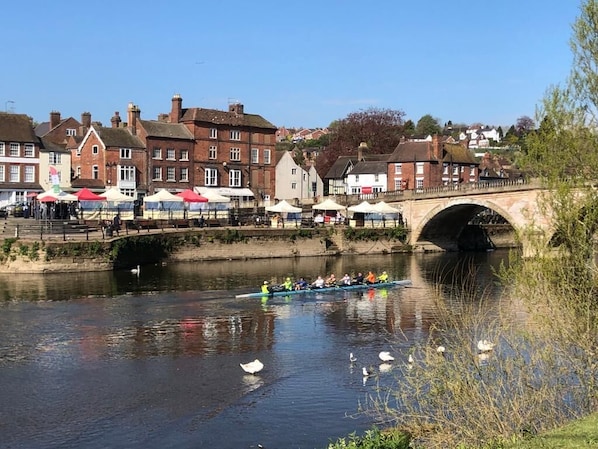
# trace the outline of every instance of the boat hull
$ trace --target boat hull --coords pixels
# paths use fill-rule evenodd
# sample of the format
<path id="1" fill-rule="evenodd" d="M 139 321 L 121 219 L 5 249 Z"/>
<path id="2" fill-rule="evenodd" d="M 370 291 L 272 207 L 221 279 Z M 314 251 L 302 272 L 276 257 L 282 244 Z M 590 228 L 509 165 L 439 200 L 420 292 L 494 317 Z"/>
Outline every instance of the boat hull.
<path id="1" fill-rule="evenodd" d="M 396 281 L 382 282 L 371 284 L 358 284 L 342 286 L 341 285 L 333 287 L 311 288 L 301 290 L 279 291 L 272 292 L 268 294 L 262 293 L 260 292 L 236 295 L 236 298 L 257 298 L 279 296 L 285 296 L 306 294 L 315 293 L 321 294 L 326 293 L 335 293 L 344 291 L 361 290 L 384 288 L 388 288 L 400 286 L 407 286 L 411 285 L 411 280 L 398 280 Z"/>

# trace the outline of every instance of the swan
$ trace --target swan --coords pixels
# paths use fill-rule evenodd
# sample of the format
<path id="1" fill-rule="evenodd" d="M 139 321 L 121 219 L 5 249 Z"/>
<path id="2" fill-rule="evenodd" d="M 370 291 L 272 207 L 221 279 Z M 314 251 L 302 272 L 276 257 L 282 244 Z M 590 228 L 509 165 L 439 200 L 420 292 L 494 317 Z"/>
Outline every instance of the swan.
<path id="1" fill-rule="evenodd" d="M 393 361 L 396 359 L 390 354 L 391 353 L 386 351 L 382 351 L 379 353 L 379 357 L 381 361 L 388 362 Z"/>
<path id="2" fill-rule="evenodd" d="M 383 363 L 379 365 L 379 372 L 382 373 L 386 373 L 391 371 L 393 366 L 392 364 L 388 363 Z"/>
<path id="3" fill-rule="evenodd" d="M 357 359 L 352 352 L 351 354 L 350 352 L 349 359 L 351 363 L 353 363 L 357 361 Z"/>
<path id="4" fill-rule="evenodd" d="M 495 345 L 495 344 L 487 340 L 479 340 L 477 344 L 477 347 L 480 352 L 489 352 L 493 350 Z"/>
<path id="5" fill-rule="evenodd" d="M 132 274 L 136 274 L 139 275 L 140 273 L 140 267 L 141 266 L 137 265 L 136 268 L 134 268 L 130 270 Z"/>
<path id="6" fill-rule="evenodd" d="M 262 362 L 257 359 L 254 360 L 254 361 L 243 364 L 244 363 L 240 363 L 241 368 L 246 372 L 250 374 L 255 374 L 262 370 L 264 366 Z"/>
<path id="7" fill-rule="evenodd" d="M 436 352 L 439 354 L 444 355 L 444 354 L 446 350 L 447 349 L 443 346 L 441 345 L 436 348 Z"/>
<path id="8" fill-rule="evenodd" d="M 365 367 L 364 368 L 363 366 L 362 371 L 364 377 L 368 377 L 373 374 L 373 372 L 372 370 Z"/>
<path id="9" fill-rule="evenodd" d="M 408 359 L 408 363 L 412 365 L 414 362 L 414 358 L 411 353 L 410 355 L 409 353 Z"/>

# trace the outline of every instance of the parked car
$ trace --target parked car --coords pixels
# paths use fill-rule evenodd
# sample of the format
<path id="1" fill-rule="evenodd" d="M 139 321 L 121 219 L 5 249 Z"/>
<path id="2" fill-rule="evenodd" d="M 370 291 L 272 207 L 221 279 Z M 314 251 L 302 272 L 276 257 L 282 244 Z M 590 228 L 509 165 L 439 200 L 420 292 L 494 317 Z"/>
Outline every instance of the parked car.
<path id="1" fill-rule="evenodd" d="M 16 217 L 23 217 L 24 213 L 24 207 L 25 203 L 21 202 L 15 202 L 17 203 L 12 203 L 4 207 L 8 216 L 9 215 Z"/>

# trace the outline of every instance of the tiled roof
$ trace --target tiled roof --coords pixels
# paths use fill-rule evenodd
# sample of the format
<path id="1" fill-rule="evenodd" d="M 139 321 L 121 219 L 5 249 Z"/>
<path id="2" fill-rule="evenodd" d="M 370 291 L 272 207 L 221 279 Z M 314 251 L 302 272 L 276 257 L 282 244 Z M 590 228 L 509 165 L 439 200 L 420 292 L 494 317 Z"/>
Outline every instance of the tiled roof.
<path id="1" fill-rule="evenodd" d="M 54 143 L 45 138 L 41 138 L 42 145 L 39 151 L 46 152 L 64 153 L 69 154 L 70 150 L 66 149 L 66 147 L 67 146 Z"/>
<path id="2" fill-rule="evenodd" d="M 35 135 L 31 120 L 27 115 L 22 114 L 0 113 L 0 141 L 9 142 L 7 141 L 30 143 L 39 143 L 39 138 Z"/>
<path id="3" fill-rule="evenodd" d="M 35 134 L 40 137 L 45 135 L 46 134 L 50 131 L 50 122 L 42 122 L 37 125 L 34 130 Z"/>
<path id="4" fill-rule="evenodd" d="M 140 123 L 147 133 L 148 137 L 158 137 L 165 138 L 184 139 L 193 140 L 193 135 L 183 123 L 169 123 L 157 121 L 139 120 Z"/>
<path id="5" fill-rule="evenodd" d="M 387 161 L 359 161 L 350 173 L 353 174 L 378 174 L 387 172 Z"/>
<path id="6" fill-rule="evenodd" d="M 257 128 L 271 129 L 276 131 L 277 127 L 259 115 L 243 113 L 244 114 L 235 114 L 237 113 L 211 109 L 197 108 L 183 108 L 181 122 L 189 121 L 204 122 L 211 123 L 216 125 L 245 126 Z"/>
<path id="7" fill-rule="evenodd" d="M 74 188 L 80 188 L 84 187 L 93 188 L 101 188 L 105 187 L 104 181 L 101 179 L 86 179 L 76 178 L 71 181 L 71 186 Z"/>
<path id="8" fill-rule="evenodd" d="M 394 151 L 389 158 L 387 162 L 396 163 L 412 162 L 416 161 L 419 162 L 436 161 L 433 152 L 433 147 L 432 142 L 420 142 L 406 141 L 399 143 Z"/>
<path id="9" fill-rule="evenodd" d="M 444 144 L 443 159 L 444 162 L 449 162 L 472 165 L 473 164 L 479 165 L 475 158 L 472 152 L 466 148 L 461 145 L 457 144 Z"/>
<path id="10" fill-rule="evenodd" d="M 93 127 L 99 134 L 104 144 L 108 147 L 135 148 L 146 148 L 143 143 L 138 137 L 131 134 L 128 128 L 117 128 Z"/>
<path id="11" fill-rule="evenodd" d="M 355 165 L 358 161 L 357 157 L 353 156 L 339 156 L 323 178 L 328 179 L 342 179 L 346 175 L 347 171 L 351 164 Z"/>

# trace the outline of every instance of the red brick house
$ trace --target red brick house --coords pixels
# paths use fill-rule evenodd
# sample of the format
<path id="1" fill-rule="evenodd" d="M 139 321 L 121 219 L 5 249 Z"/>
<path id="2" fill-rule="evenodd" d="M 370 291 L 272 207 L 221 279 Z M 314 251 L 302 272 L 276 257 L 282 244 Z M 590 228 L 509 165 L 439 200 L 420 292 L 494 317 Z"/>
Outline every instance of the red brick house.
<path id="1" fill-rule="evenodd" d="M 41 141 L 35 134 L 31 119 L 25 114 L 0 113 L 0 207 L 16 202 L 25 202 L 29 192 L 40 192 L 42 189 L 39 183 L 39 162 Z"/>
<path id="2" fill-rule="evenodd" d="M 442 140 L 438 135 L 434 135 L 431 141 L 419 141 L 401 140 L 388 160 L 388 190 L 420 189 L 470 182 L 478 182 L 479 176 L 479 164 L 472 153 L 465 146 L 456 143 L 451 137 Z"/>

